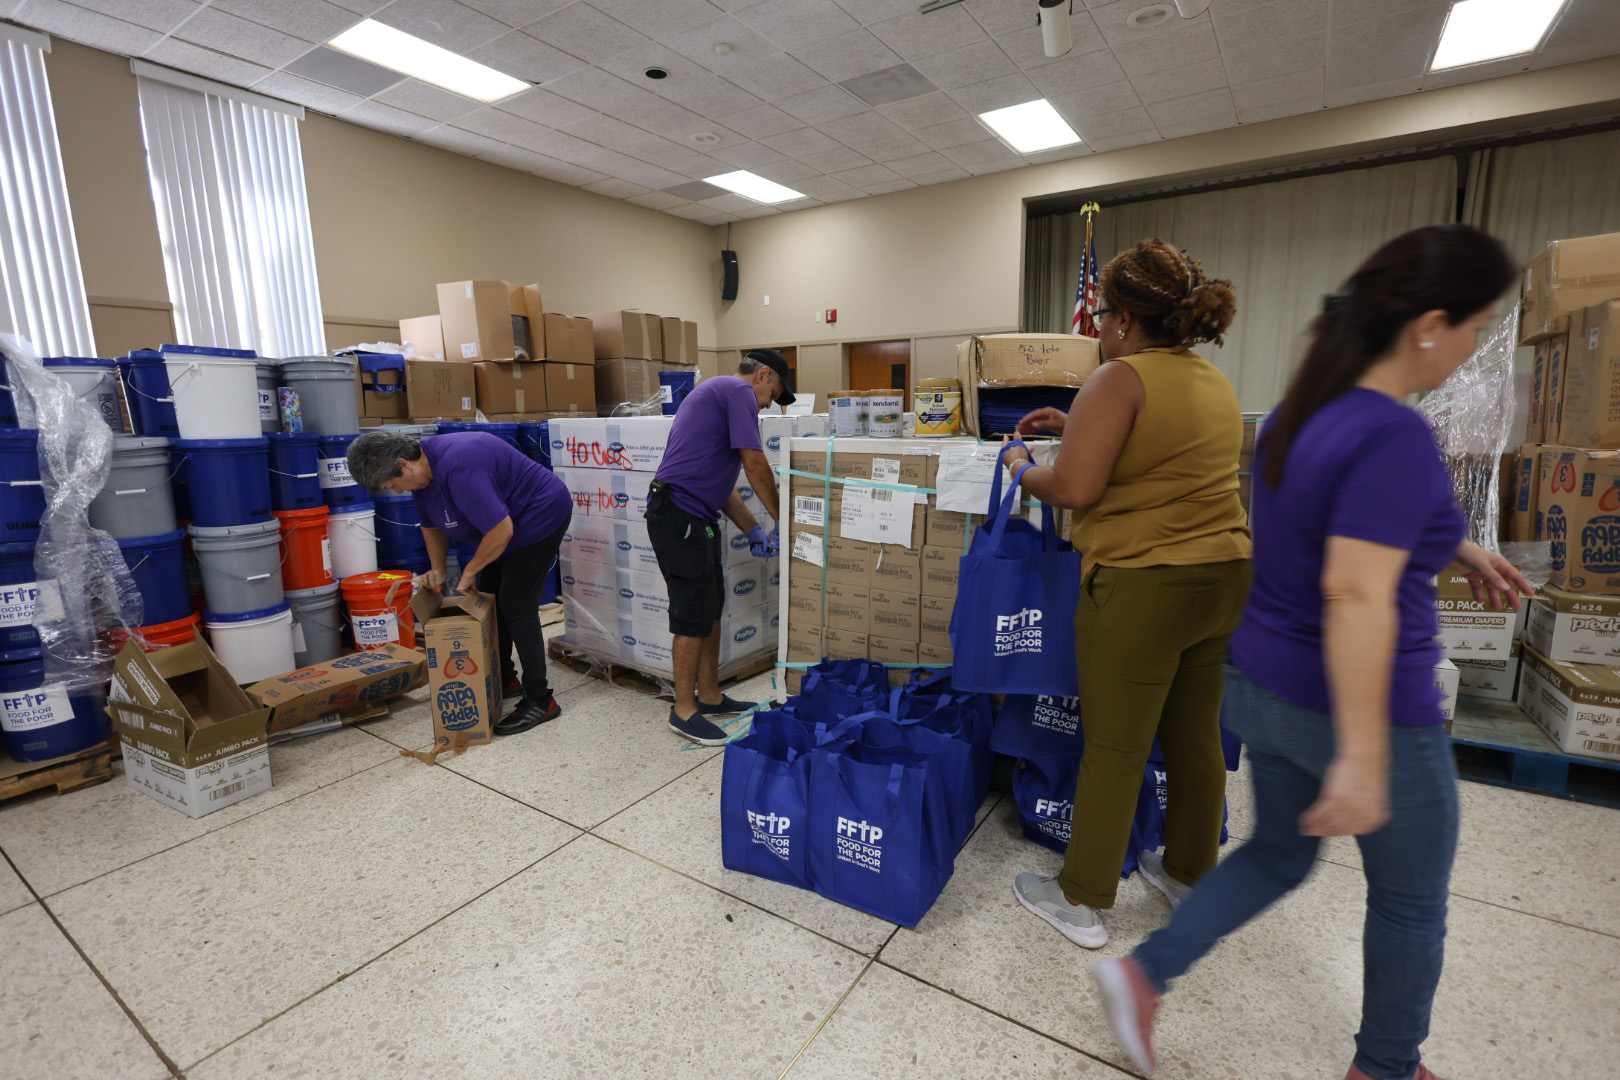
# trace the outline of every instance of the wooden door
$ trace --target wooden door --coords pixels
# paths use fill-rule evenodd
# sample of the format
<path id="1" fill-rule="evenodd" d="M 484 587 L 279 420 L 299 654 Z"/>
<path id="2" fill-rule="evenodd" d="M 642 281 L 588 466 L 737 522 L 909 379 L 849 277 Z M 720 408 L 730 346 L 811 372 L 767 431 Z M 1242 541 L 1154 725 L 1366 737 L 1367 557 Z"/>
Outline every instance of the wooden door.
<path id="1" fill-rule="evenodd" d="M 787 388 L 791 393 L 797 393 L 797 346 L 780 346 L 774 348 L 786 359 L 789 372 L 786 382 Z M 741 354 L 745 356 L 750 349 L 744 349 Z"/>
<path id="2" fill-rule="evenodd" d="M 910 380 L 911 342 L 907 340 L 858 343 L 849 345 L 849 381 L 845 389 L 856 390 L 891 389 L 904 391 L 907 410 L 911 408 Z"/>

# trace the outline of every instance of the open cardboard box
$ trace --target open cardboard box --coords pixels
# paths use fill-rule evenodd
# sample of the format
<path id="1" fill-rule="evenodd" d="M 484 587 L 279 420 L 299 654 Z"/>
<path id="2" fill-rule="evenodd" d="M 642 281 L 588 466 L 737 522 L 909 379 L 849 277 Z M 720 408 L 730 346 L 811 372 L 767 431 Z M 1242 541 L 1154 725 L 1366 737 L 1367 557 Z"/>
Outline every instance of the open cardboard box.
<path id="1" fill-rule="evenodd" d="M 271 710 L 267 730 L 271 735 L 317 721 L 349 722 L 373 715 L 375 706 L 420 687 L 425 681 L 425 655 L 395 643 L 371 651 L 359 652 L 261 681 L 247 688 L 247 694 L 255 704 Z"/>
<path id="2" fill-rule="evenodd" d="M 412 599 L 412 609 L 423 631 L 431 709 L 435 732 L 435 751 L 493 742 L 493 727 L 502 699 L 494 597 L 474 591 L 451 597 L 424 587 Z"/>

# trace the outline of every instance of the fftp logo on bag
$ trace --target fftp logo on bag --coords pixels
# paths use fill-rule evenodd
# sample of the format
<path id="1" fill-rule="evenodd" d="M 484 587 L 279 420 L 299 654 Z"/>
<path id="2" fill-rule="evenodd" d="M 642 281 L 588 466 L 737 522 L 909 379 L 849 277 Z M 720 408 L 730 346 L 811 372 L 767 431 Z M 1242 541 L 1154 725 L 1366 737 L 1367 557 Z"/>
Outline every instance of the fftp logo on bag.
<path id="1" fill-rule="evenodd" d="M 761 813 L 746 811 L 747 820 L 753 835 L 753 842 L 764 846 L 773 856 L 785 860 L 791 855 L 792 839 L 789 833 L 794 820 L 789 816 L 777 814 L 773 812 Z"/>
<path id="2" fill-rule="evenodd" d="M 1005 656 L 1020 653 L 1039 653 L 1042 649 L 1043 630 L 1039 625 L 1043 618 L 1042 609 L 1026 608 L 1015 614 L 996 616 L 996 629 L 993 644 L 993 651 L 996 656 Z"/>
<path id="3" fill-rule="evenodd" d="M 883 829 L 864 820 L 856 821 L 841 816 L 836 819 L 836 857 L 840 860 L 865 869 L 881 873 L 883 852 L 879 844 L 884 834 Z"/>

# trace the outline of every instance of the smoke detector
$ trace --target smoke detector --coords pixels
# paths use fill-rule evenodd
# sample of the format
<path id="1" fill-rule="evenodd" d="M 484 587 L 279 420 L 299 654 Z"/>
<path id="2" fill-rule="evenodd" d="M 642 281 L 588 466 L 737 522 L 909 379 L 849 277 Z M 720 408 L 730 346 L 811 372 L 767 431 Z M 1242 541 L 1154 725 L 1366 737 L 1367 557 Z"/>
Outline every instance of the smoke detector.
<path id="1" fill-rule="evenodd" d="M 1175 14 L 1175 8 L 1169 4 L 1154 4 L 1135 11 L 1128 16 L 1126 21 L 1128 25 L 1134 28 L 1149 28 L 1162 24 Z"/>
<path id="2" fill-rule="evenodd" d="M 712 145 L 721 141 L 721 136 L 715 133 L 706 131 L 694 133 L 689 136 L 689 141 L 694 144 L 699 145 Z"/>

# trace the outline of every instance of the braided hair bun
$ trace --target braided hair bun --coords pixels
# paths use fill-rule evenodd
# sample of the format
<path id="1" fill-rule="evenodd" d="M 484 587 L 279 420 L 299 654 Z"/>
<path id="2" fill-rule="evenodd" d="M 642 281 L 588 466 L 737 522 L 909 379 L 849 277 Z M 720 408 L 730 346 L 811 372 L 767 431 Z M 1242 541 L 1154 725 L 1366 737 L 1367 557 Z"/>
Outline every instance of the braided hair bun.
<path id="1" fill-rule="evenodd" d="M 1236 312 L 1236 293 L 1231 281 L 1207 278 L 1198 259 L 1156 238 L 1145 240 L 1112 258 L 1100 275 L 1100 289 L 1108 305 L 1133 313 L 1151 339 L 1186 344 L 1211 341 L 1220 346 Z"/>

